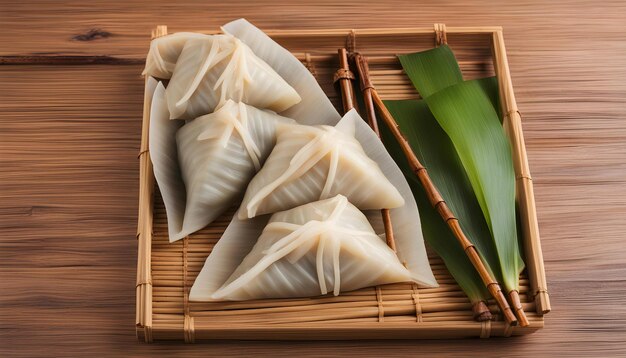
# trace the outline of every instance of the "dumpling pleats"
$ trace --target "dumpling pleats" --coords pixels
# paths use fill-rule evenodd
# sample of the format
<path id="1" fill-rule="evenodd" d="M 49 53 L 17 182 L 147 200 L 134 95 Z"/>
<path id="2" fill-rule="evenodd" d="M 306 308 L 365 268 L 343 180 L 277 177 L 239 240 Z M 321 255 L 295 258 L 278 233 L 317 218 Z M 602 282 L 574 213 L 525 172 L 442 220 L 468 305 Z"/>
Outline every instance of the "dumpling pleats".
<path id="1" fill-rule="evenodd" d="M 214 113 L 200 117 L 184 125 L 177 133 L 176 138 L 178 149 L 178 161 L 186 190 L 186 202 L 183 229 L 180 235 L 176 235 L 175 239 L 201 229 L 215 219 L 240 199 L 249 181 L 260 168 L 274 146 L 276 123 L 293 123 L 291 119 L 277 115 L 273 112 L 260 110 L 242 103 L 228 101 Z"/>
<path id="2" fill-rule="evenodd" d="M 190 293 L 190 300 L 242 300 L 266 298 L 295 297 L 306 297 L 329 293 L 337 295 L 342 291 L 349 291 L 364 287 L 411 280 L 409 271 L 401 264 L 393 251 L 377 236 L 364 215 L 344 197 L 339 195 L 333 198 L 308 204 L 286 211 L 274 214 L 251 251 L 227 280 L 222 287 L 211 293 L 202 288 L 203 282 L 197 280 Z"/>
<path id="3" fill-rule="evenodd" d="M 308 69 L 286 49 L 282 47 L 259 29 L 244 19 L 238 19 L 223 26 L 225 31 L 235 36 L 252 48 L 255 53 L 275 70 L 284 79 L 301 94 L 303 100 L 282 114 L 295 119 L 298 123 L 335 125 L 341 117 Z M 406 263 L 415 280 L 429 286 L 438 286 L 429 265 L 425 249 L 417 205 L 410 188 L 404 176 L 384 147 L 382 143 L 366 123 L 357 121 L 355 137 L 361 144 L 366 154 L 378 164 L 384 174 L 397 189 L 405 200 L 405 205 L 391 210 L 391 215 L 398 255 L 401 261 Z M 372 224 L 376 232 L 380 234 L 384 232 L 379 211 L 371 214 L 374 221 Z M 242 229 L 243 222 L 235 221 L 232 233 Z M 345 116 L 355 116 L 362 121 L 356 112 L 350 111 Z M 246 230 L 252 230 L 252 222 Z"/>
<path id="4" fill-rule="evenodd" d="M 324 199 L 340 194 L 345 196 L 359 209 L 377 209 L 401 207 L 405 202 L 398 191 L 389 181 L 376 163 L 367 156 L 360 144 L 354 137 L 356 116 L 346 116 L 336 127 L 322 126 L 280 125 L 277 130 L 277 144 L 262 170 L 250 182 L 239 213 L 242 219 L 289 209 L 306 203 Z"/>
<path id="5" fill-rule="evenodd" d="M 162 79 L 169 79 L 172 75 L 179 56 L 186 42 L 192 38 L 201 38 L 209 36 L 204 34 L 185 32 L 180 32 L 151 40 L 149 52 L 146 58 L 146 65 L 142 74 Z"/>
<path id="6" fill-rule="evenodd" d="M 264 162 L 275 143 L 275 128 L 277 123 L 293 123 L 291 119 L 277 115 L 270 111 L 264 111 L 239 103 L 228 101 L 214 113 L 196 119 L 188 123 L 170 120 L 165 101 L 165 88 L 159 83 L 152 99 L 149 146 L 154 172 L 166 209 L 170 242 L 173 242 L 201 229 L 213 221 L 241 197 L 249 181 Z"/>
<path id="7" fill-rule="evenodd" d="M 243 102 L 255 107 L 281 112 L 302 100 L 296 91 L 290 86 L 269 66 L 254 54 L 250 48 L 235 37 L 226 34 L 192 38 L 185 42 L 167 89 L 168 108 L 172 119 L 191 119 L 211 112 L 228 100 Z"/>

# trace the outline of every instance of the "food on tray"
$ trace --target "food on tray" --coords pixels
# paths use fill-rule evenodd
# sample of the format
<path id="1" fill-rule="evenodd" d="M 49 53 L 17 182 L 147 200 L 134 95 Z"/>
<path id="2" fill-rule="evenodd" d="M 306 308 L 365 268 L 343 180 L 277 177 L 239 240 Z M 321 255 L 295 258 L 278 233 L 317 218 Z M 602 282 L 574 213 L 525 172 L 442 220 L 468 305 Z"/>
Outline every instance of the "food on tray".
<path id="1" fill-rule="evenodd" d="M 346 117 L 351 116 L 355 117 L 356 130 L 355 135 L 368 157 L 376 162 L 386 177 L 400 193 L 405 202 L 403 206 L 390 210 L 398 257 L 412 273 L 414 280 L 425 286 L 438 286 L 429 265 L 424 244 L 418 210 L 416 203 L 406 179 L 377 136 L 359 115 L 354 110 L 346 113 Z M 247 45 L 262 59 L 267 63 L 301 95 L 302 101 L 280 114 L 294 119 L 301 124 L 320 124 L 335 125 L 341 117 L 316 80 L 302 62 L 256 27 L 244 19 L 239 19 L 224 25 L 223 30 L 239 39 Z M 233 220 L 214 250 L 221 246 L 234 245 L 233 241 L 239 246 L 246 245 L 244 241 L 232 240 L 235 232 L 244 231 L 243 236 L 258 231 L 258 235 L 263 227 L 259 227 L 256 220 Z M 210 267 L 213 273 L 221 275 L 226 270 L 230 274 L 235 267 L 230 267 L 228 261 L 220 261 L 218 257 L 210 255 L 204 268 Z M 365 213 L 378 234 L 384 233 L 382 218 L 379 211 Z"/>
<path id="2" fill-rule="evenodd" d="M 201 229 L 235 203 L 245 189 L 249 181 L 260 168 L 274 146 L 276 124 L 281 123 L 290 123 L 294 121 L 269 111 L 263 111 L 247 105 L 229 100 L 215 112 L 198 118 L 183 126 L 177 133 L 178 156 L 181 171 L 187 194 L 185 219 L 196 216 L 204 218 L 204 223 L 196 227 L 188 227 L 191 232 Z M 188 232 L 186 225 L 183 223 L 183 230 Z M 192 223 L 198 220 L 190 219 Z"/>
<path id="3" fill-rule="evenodd" d="M 341 194 L 345 196 L 356 206 L 361 209 L 377 209 L 401 207 L 405 202 L 398 191 L 385 176 L 377 164 L 366 155 L 360 143 L 354 138 L 355 126 L 355 117 L 347 116 L 334 127 L 327 126 L 279 125 L 277 129 L 277 141 L 275 149 L 269 157 L 266 164 L 250 182 L 238 215 L 242 219 L 289 209 L 307 203 Z"/>
<path id="4" fill-rule="evenodd" d="M 149 53 L 146 58 L 146 65 L 142 75 L 147 75 L 161 79 L 169 79 L 172 75 L 179 56 L 187 40 L 194 38 L 202 38 L 208 36 L 200 33 L 180 32 L 154 39 L 151 41 Z"/>
<path id="5" fill-rule="evenodd" d="M 294 121 L 269 111 L 263 111 L 247 105 L 229 100 L 213 113 L 198 118 L 180 127 L 170 123 L 154 123 L 159 120 L 163 122 L 178 122 L 156 115 L 153 119 L 153 132 L 156 138 L 169 138 L 164 142 L 150 141 L 156 148 L 152 156 L 163 196 L 173 198 L 165 203 L 168 212 L 178 211 L 167 224 L 171 228 L 169 241 L 175 241 L 206 226 L 236 202 L 252 177 L 259 169 L 275 143 L 275 129 L 277 123 L 290 123 Z M 177 156 L 179 173 L 161 167 L 164 160 L 173 160 L 175 152 Z M 156 132 L 169 126 L 177 130 L 175 144 L 168 135 L 160 135 Z M 153 107 L 162 105 L 163 98 L 156 97 L 162 94 L 162 84 L 153 99 Z M 170 149 L 171 158 L 162 158 L 165 145 L 178 147 Z M 178 189 L 181 185 L 181 177 L 186 193 Z"/>
<path id="6" fill-rule="evenodd" d="M 364 214 L 348 201 L 346 197 L 339 195 L 333 198 L 309 203 L 286 211 L 274 213 L 251 251 L 223 285 L 209 297 L 213 300 L 242 300 L 281 297 L 302 297 L 322 295 L 331 292 L 336 296 L 341 291 L 348 291 L 381 284 L 410 281 L 410 273 L 400 262 L 394 252 L 377 236 Z M 190 300 L 205 299 L 195 286 L 203 284 L 199 282 L 191 289 Z"/>
<path id="7" fill-rule="evenodd" d="M 210 254 L 190 296 L 192 300 L 239 300 L 255 298 L 312 296 L 392 282 L 411 281 L 430 287 L 437 285 L 428 263 L 415 202 L 405 178 L 380 141 L 354 110 L 342 119 L 308 70 L 292 55 L 243 19 L 224 26 L 225 35 L 176 34 L 158 39 L 152 43 L 145 70 L 148 75 L 168 80 L 167 85 L 159 83 L 152 98 L 149 148 L 155 175 L 166 208 L 170 241 L 175 241 L 200 230 L 245 196 L 244 203 Z M 391 208 L 397 252 L 390 249 L 382 238 L 384 228 L 379 211 L 360 210 Z"/>
<path id="8" fill-rule="evenodd" d="M 230 99 L 263 109 L 269 109 L 280 112 L 301 101 L 298 93 L 266 63 L 254 54 L 249 47 L 233 36 L 225 34 L 190 38 L 186 42 L 180 54 L 166 91 L 170 118 L 175 119 L 192 119 L 211 112 L 226 101 Z"/>

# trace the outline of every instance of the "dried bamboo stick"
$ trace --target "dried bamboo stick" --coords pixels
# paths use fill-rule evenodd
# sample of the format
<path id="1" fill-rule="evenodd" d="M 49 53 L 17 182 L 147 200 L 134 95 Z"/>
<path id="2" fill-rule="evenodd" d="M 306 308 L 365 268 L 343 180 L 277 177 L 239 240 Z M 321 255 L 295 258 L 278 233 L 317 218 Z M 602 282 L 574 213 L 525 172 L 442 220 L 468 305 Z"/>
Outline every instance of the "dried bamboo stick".
<path id="1" fill-rule="evenodd" d="M 347 112 L 355 107 L 354 92 L 351 80 L 354 79 L 354 74 L 350 71 L 347 53 L 345 48 L 338 49 L 340 68 L 335 75 L 335 79 L 339 81 L 343 100 L 344 112 Z M 381 212 L 385 233 L 386 241 L 388 245 L 394 252 L 397 251 L 395 243 L 391 218 L 389 209 L 382 209 Z M 375 118 L 370 117 L 371 109 L 367 107 L 368 118 L 368 122 L 370 126 L 380 138 L 380 135 Z"/>
<path id="2" fill-rule="evenodd" d="M 342 98 L 343 108 L 344 113 L 346 113 L 355 107 L 353 87 L 351 82 L 354 78 L 354 74 L 350 71 L 347 57 L 345 49 L 338 49 L 339 57 L 339 61 L 340 67 L 335 74 L 334 81 L 339 83 Z"/>
<path id="3" fill-rule="evenodd" d="M 391 131 L 401 147 L 410 164 L 413 171 L 420 181 L 426 192 L 433 207 L 438 211 L 462 246 L 464 251 L 478 272 L 485 285 L 496 301 L 506 321 L 511 325 L 517 325 L 517 320 L 506 299 L 498 283 L 487 270 L 480 257 L 477 250 L 465 235 L 462 230 L 458 220 L 453 214 L 441 196 L 437 189 L 428 175 L 426 168 L 422 165 L 410 146 L 408 142 L 401 133 L 397 124 L 384 105 L 371 81 L 369 77 L 368 65 L 365 57 L 357 53 L 354 57 L 358 70 L 360 76 L 370 90 L 371 96 L 385 123 Z"/>

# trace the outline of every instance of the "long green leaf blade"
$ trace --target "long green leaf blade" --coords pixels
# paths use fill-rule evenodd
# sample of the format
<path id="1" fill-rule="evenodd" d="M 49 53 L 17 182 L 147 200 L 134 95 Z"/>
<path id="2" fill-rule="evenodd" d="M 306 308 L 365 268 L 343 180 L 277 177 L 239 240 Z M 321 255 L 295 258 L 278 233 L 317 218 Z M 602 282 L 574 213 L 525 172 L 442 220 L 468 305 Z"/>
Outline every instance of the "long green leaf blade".
<path id="1" fill-rule="evenodd" d="M 467 81 L 448 87 L 429 96 L 425 99 L 432 113 L 452 141 L 467 173 L 485 218 L 492 234 L 502 270 L 503 283 L 507 290 L 517 290 L 519 285 L 519 274 L 523 265 L 518 246 L 515 207 L 515 177 L 510 144 L 500 123 L 499 117 L 484 89 L 484 85 L 479 81 Z"/>
<path id="2" fill-rule="evenodd" d="M 418 90 L 421 96 L 425 98 L 447 87 L 463 81 L 462 73 L 452 51 L 447 45 L 444 45 L 433 49 L 417 53 L 398 56 L 403 68 L 413 84 Z"/>
<path id="3" fill-rule="evenodd" d="M 463 231 L 477 247 L 481 255 L 487 262 L 487 267 L 493 275 L 499 276 L 500 266 L 490 267 L 489 263 L 498 263 L 498 257 L 491 240 L 491 235 L 477 199 L 462 163 L 451 140 L 438 123 L 423 100 L 405 100 L 401 101 L 385 101 L 385 105 L 395 119 L 421 163 L 427 168 L 430 177 L 449 207 L 458 219 Z"/>
<path id="4" fill-rule="evenodd" d="M 492 235 L 491 240 L 498 254 L 498 262 L 490 262 L 491 269 L 500 266 L 502 280 L 507 290 L 518 289 L 519 275 L 524 266 L 519 250 L 515 212 L 514 173 L 512 163 L 510 144 L 504 134 L 501 124 L 502 117 L 499 111 L 497 82 L 494 78 L 463 82 L 460 68 L 450 48 L 445 45 L 428 51 L 399 56 L 403 68 L 428 105 L 441 126 L 452 140 L 470 180 Z M 471 127 L 473 131 L 469 132 L 467 127 Z"/>
<path id="5" fill-rule="evenodd" d="M 450 140 L 432 115 L 424 101 L 405 100 L 403 101 L 384 101 L 386 105 L 421 162 L 427 167 L 430 176 L 448 204 L 458 217 L 465 232 L 470 237 L 480 235 L 490 236 L 489 230 L 481 213 L 480 208 L 460 161 Z M 382 126 L 381 133 L 385 144 L 389 152 L 404 172 L 410 185 L 420 209 L 420 215 L 424 237 L 443 260 L 452 275 L 473 302 L 487 299 L 489 294 L 473 266 L 442 218 L 430 204 L 422 186 L 412 172 L 400 147 L 387 127 Z M 490 244 L 481 250 L 497 261 L 497 255 Z"/>

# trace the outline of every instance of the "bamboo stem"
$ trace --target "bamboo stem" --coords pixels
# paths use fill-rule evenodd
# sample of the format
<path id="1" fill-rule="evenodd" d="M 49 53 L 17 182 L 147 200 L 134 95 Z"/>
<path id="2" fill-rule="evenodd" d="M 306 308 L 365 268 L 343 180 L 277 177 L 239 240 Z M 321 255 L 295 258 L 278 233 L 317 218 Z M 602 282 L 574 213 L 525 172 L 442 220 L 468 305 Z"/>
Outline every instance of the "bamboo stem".
<path id="1" fill-rule="evenodd" d="M 446 222 L 461 245 L 472 264 L 476 269 L 485 285 L 496 301 L 506 321 L 512 325 L 517 325 L 517 320 L 502 291 L 499 284 L 490 274 L 483 263 L 475 247 L 464 234 L 458 220 L 453 214 L 434 185 L 428 174 L 426 169 L 420 162 L 407 141 L 402 134 L 397 123 L 395 121 L 384 105 L 371 81 L 367 78 L 374 104 L 379 111 L 384 121 L 400 145 L 413 171 L 423 186 L 427 194 L 432 205 L 439 213 Z M 368 65 L 366 59 L 359 54 L 355 54 L 355 59 L 360 77 L 369 77 L 368 72 Z"/>
<path id="2" fill-rule="evenodd" d="M 351 80 L 354 76 L 349 67 L 347 52 L 345 48 L 338 49 L 340 68 L 336 74 L 344 74 L 342 77 L 336 76 L 340 84 L 344 110 L 344 112 L 347 112 L 355 107 L 354 92 Z M 381 212 L 385 233 L 386 241 L 389 247 L 396 252 L 397 252 L 393 231 L 393 228 L 389 209 L 382 209 Z M 366 108 L 368 119 L 368 123 L 380 139 L 380 133 L 379 133 L 372 105 L 369 107 L 366 101 Z"/>

